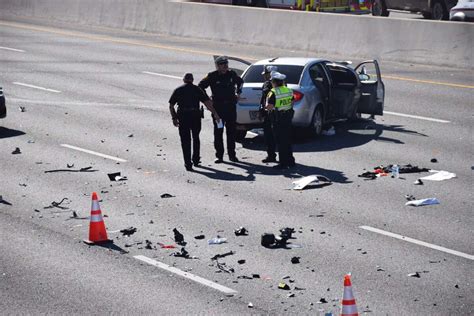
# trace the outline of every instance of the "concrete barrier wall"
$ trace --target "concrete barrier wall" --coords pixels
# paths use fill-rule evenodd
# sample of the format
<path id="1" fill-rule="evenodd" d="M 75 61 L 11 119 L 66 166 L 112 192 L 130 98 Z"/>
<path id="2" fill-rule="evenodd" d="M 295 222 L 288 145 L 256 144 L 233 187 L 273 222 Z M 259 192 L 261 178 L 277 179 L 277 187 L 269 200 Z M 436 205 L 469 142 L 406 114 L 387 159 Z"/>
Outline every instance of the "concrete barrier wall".
<path id="1" fill-rule="evenodd" d="M 0 0 L 0 17 L 11 19 L 15 16 L 26 16 L 82 24 L 103 26 L 173 35 L 242 43 L 314 52 L 314 56 L 323 55 L 332 55 L 363 59 L 368 58 L 395 61 L 442 65 L 473 69 L 473 49 L 474 25 L 467 23 L 457 23 L 417 20 L 403 20 L 399 19 L 288 11 L 182 2 L 170 2 L 163 0 Z"/>

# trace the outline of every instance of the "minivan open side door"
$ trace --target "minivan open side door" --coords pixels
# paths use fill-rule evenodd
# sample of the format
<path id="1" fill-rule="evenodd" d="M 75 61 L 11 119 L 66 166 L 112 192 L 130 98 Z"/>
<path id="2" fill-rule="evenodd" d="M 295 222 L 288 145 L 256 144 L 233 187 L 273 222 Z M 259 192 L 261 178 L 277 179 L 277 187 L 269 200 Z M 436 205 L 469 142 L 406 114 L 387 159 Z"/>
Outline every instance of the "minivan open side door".
<path id="1" fill-rule="evenodd" d="M 357 113 L 361 113 L 377 115 L 383 115 L 384 104 L 385 88 L 383 83 L 379 66 L 377 60 L 371 60 L 363 62 L 356 67 L 355 70 L 359 78 L 361 85 L 360 89 L 361 91 L 361 96 L 358 104 Z"/>

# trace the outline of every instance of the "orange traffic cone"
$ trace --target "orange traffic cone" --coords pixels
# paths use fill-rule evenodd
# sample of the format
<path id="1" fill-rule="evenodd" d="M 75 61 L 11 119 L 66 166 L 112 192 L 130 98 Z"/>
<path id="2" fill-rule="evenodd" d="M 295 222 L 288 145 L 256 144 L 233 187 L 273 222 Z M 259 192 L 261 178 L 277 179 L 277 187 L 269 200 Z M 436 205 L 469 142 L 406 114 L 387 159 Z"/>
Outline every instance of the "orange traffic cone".
<path id="1" fill-rule="evenodd" d="M 342 303 L 342 309 L 341 316 L 356 316 L 360 315 L 358 313 L 355 299 L 353 295 L 350 274 L 346 274 L 344 278 L 344 291 Z"/>
<path id="2" fill-rule="evenodd" d="M 97 193 L 93 191 L 92 196 L 92 201 L 90 221 L 89 239 L 83 241 L 87 244 L 92 245 L 104 243 L 113 242 L 113 241 L 108 239 L 106 230 L 99 203 Z"/>

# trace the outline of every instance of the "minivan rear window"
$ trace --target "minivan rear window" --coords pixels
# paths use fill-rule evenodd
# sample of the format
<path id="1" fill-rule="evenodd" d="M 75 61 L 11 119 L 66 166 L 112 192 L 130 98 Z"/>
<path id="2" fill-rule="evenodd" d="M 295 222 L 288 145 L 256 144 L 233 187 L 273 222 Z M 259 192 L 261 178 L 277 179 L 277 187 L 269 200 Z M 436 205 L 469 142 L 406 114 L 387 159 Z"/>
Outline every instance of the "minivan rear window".
<path id="1" fill-rule="evenodd" d="M 302 72 L 303 72 L 304 66 L 286 65 L 276 65 L 271 65 L 278 67 L 278 72 L 286 75 L 286 83 L 291 84 L 298 84 L 300 80 Z M 264 79 L 262 73 L 263 69 L 263 65 L 253 65 L 248 69 L 243 77 L 244 83 L 263 83 Z"/>

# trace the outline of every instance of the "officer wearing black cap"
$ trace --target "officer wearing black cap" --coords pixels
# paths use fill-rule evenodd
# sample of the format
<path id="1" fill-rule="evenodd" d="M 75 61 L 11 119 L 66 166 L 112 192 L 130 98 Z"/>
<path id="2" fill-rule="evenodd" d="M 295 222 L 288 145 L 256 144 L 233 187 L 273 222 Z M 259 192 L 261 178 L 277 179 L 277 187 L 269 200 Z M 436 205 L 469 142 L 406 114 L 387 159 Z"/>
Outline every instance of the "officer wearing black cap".
<path id="1" fill-rule="evenodd" d="M 198 166 L 200 162 L 200 143 L 199 134 L 201 129 L 202 109 L 200 109 L 200 102 L 204 103 L 207 108 L 212 112 L 215 119 L 219 119 L 219 116 L 213 107 L 212 102 L 203 90 L 197 86 L 193 84 L 194 79 L 192 73 L 186 73 L 183 79 L 184 84 L 175 89 L 169 100 L 169 107 L 174 125 L 179 128 L 179 132 L 186 171 L 192 171 L 192 165 Z M 192 136 L 193 149 L 191 157 L 191 134 Z M 178 112 L 175 111 L 175 104 L 178 104 Z"/>
<path id="2" fill-rule="evenodd" d="M 287 169 L 295 165 L 295 160 L 293 154 L 291 142 L 292 119 L 294 115 L 293 104 L 293 90 L 285 86 L 284 81 L 287 77 L 285 75 L 278 72 L 272 72 L 271 74 L 272 88 L 267 97 L 266 110 L 272 112 L 273 122 L 273 128 L 279 155 L 279 164 L 273 167 L 277 169 Z"/>
<path id="3" fill-rule="evenodd" d="M 272 124 L 271 113 L 265 110 L 266 105 L 267 97 L 269 93 L 273 87 L 271 81 L 271 74 L 273 71 L 277 71 L 277 67 L 269 65 L 264 67 L 262 74 L 265 80 L 262 87 L 262 94 L 260 104 L 260 114 L 263 119 L 264 138 L 267 148 L 267 157 L 261 161 L 264 163 L 277 162 L 276 157 L 276 147 Z"/>
<path id="4" fill-rule="evenodd" d="M 204 90 L 210 87 L 212 92 L 212 98 L 213 104 L 226 129 L 227 145 L 227 151 L 230 161 L 239 162 L 236 156 L 235 147 L 236 119 L 236 103 L 240 97 L 243 81 L 233 70 L 229 70 L 227 57 L 221 56 L 215 59 L 216 71 L 211 72 L 199 82 L 199 87 Z M 216 152 L 216 158 L 215 163 L 222 163 L 224 154 L 223 133 L 223 128 L 218 128 L 220 127 L 216 121 L 214 121 L 214 145 Z"/>

